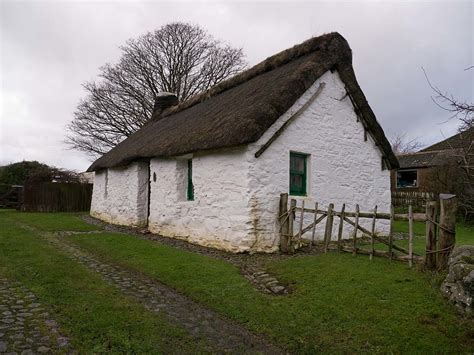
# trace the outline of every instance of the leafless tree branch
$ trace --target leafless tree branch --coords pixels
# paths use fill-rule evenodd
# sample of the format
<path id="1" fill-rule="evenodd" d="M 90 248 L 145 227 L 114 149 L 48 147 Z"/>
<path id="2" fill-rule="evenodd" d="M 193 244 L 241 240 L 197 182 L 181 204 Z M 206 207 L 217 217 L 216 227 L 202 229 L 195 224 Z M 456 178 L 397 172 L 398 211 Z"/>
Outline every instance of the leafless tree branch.
<path id="1" fill-rule="evenodd" d="M 454 146 L 446 139 L 450 153 L 449 161 L 446 167 L 442 167 L 441 171 L 446 175 L 446 181 L 452 185 L 452 192 L 456 193 L 459 197 L 460 207 L 467 216 L 474 217 L 474 104 L 456 99 L 453 95 L 443 92 L 436 86 L 431 83 L 425 70 L 422 68 L 426 79 L 430 88 L 434 91 L 435 95 L 432 99 L 437 106 L 451 113 L 451 119 L 456 118 L 459 122 L 459 142 Z M 474 66 L 464 69 L 469 71 Z M 449 170 L 448 166 L 454 167 Z"/>
<path id="2" fill-rule="evenodd" d="M 474 124 L 474 104 L 456 99 L 453 95 L 448 93 L 441 90 L 436 86 L 432 84 L 424 68 L 422 67 L 423 72 L 426 80 L 431 89 L 434 91 L 435 95 L 431 97 L 432 101 L 439 107 L 444 110 L 452 114 L 451 119 L 454 118 L 459 120 L 460 124 L 459 131 L 463 131 L 473 126 Z"/>
<path id="3" fill-rule="evenodd" d="M 135 39 L 131 39 L 121 46 L 122 55 L 117 64 L 106 64 L 100 68 L 99 80 L 84 82 L 83 86 L 87 96 L 79 102 L 72 121 L 68 126 L 69 133 L 65 140 L 71 148 L 87 152 L 93 159 L 106 152 L 140 128 L 151 116 L 155 99 L 158 93 L 164 91 L 176 93 L 180 101 L 184 101 L 192 96 L 204 91 L 244 69 L 246 65 L 242 49 L 231 47 L 215 39 L 199 26 L 179 22 L 166 25 L 155 31 L 147 33 Z"/>
<path id="4" fill-rule="evenodd" d="M 391 138 L 390 141 L 392 147 L 392 151 L 396 154 L 403 154 L 408 153 L 415 152 L 423 148 L 423 144 L 420 142 L 418 137 L 411 139 L 411 140 L 407 138 L 407 133 L 402 133 L 404 134 L 399 134 Z"/>

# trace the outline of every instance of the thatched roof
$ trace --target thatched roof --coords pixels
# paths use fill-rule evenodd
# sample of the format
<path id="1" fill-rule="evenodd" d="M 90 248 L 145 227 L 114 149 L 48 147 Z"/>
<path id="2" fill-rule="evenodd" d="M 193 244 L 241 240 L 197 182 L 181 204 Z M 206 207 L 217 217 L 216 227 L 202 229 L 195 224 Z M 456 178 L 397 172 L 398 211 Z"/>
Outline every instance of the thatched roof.
<path id="1" fill-rule="evenodd" d="M 367 131 L 374 139 L 383 154 L 386 165 L 390 168 L 398 168 L 398 163 L 385 136 L 356 80 L 352 65 L 352 52 L 347 42 L 339 33 L 330 33 L 309 40 L 275 55 L 246 71 L 181 104 L 164 111 L 160 119 L 151 119 L 143 127 L 93 163 L 87 171 L 91 171 L 126 164 L 135 160 L 156 157 L 167 157 L 208 150 L 239 146 L 257 141 L 270 126 L 295 103 L 298 98 L 320 77 L 329 70 L 337 70 L 355 106 L 355 109 Z"/>

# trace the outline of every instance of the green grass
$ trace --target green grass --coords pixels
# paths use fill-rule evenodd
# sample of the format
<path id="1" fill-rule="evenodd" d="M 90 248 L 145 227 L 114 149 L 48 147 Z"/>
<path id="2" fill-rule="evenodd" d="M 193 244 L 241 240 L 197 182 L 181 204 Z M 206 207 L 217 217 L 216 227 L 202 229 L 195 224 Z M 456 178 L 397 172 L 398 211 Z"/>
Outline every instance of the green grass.
<path id="1" fill-rule="evenodd" d="M 425 231 L 426 226 L 424 222 L 414 222 L 413 229 L 414 230 L 413 247 L 414 252 L 420 255 L 425 255 L 426 242 Z M 461 223 L 456 224 L 456 245 L 474 245 L 474 226 Z M 394 221 L 394 232 L 408 233 L 409 226 L 408 225 L 408 221 Z M 408 250 L 408 239 L 407 239 L 393 241 L 395 245 L 402 247 Z M 388 246 L 381 243 L 375 243 L 373 247 L 377 250 L 388 251 Z M 368 248 L 370 244 L 366 241 L 358 242 L 358 246 L 364 248 Z"/>
<path id="2" fill-rule="evenodd" d="M 426 244 L 425 231 L 425 222 L 414 222 L 413 228 L 414 232 L 413 245 L 414 252 L 424 256 Z M 474 226 L 458 223 L 456 227 L 456 245 L 474 245 Z M 399 232 L 408 233 L 408 221 L 394 221 L 394 231 Z M 395 244 L 404 248 L 408 250 L 408 240 L 404 239 L 395 242 Z M 383 244 L 376 244 L 375 247 L 379 250 L 388 250 L 387 246 Z"/>
<path id="3" fill-rule="evenodd" d="M 88 231 L 101 230 L 101 227 L 89 224 L 82 220 L 81 217 L 85 213 L 28 213 L 24 212 L 20 213 L 14 210 L 0 210 L 0 218 L 12 218 L 21 223 L 26 223 L 35 228 L 45 231 Z"/>
<path id="4" fill-rule="evenodd" d="M 0 213 L 0 274 L 23 283 L 37 296 L 42 304 L 49 307 L 53 316 L 61 325 L 62 330 L 70 337 L 72 345 L 79 353 L 126 353 L 167 352 L 171 349 L 181 349 L 185 352 L 199 351 L 199 344 L 194 344 L 184 331 L 175 327 L 156 314 L 151 313 L 133 300 L 121 294 L 119 290 L 103 281 L 99 275 L 66 257 L 35 233 L 16 226 L 13 221 L 20 220 L 29 224 L 37 226 L 41 226 L 47 229 L 57 230 L 66 225 L 76 230 L 85 230 L 83 223 L 73 215 L 57 214 L 42 214 L 43 220 L 36 214 Z"/>
<path id="5" fill-rule="evenodd" d="M 275 343 L 296 353 L 324 352 L 333 353 L 362 352 L 407 353 L 468 353 L 474 350 L 473 322 L 460 320 L 453 308 L 442 299 L 437 285 L 429 275 L 408 269 L 406 264 L 375 258 L 371 263 L 366 256 L 330 253 L 323 255 L 292 258 L 268 263 L 268 270 L 290 285 L 293 291 L 292 295 L 275 297 L 258 292 L 240 274 L 237 268 L 225 262 L 123 234 L 99 233 L 68 237 L 83 248 L 105 259 L 158 279 L 223 314 L 272 339 Z M 0 264 L 9 263 L 2 270 L 25 282 L 48 303 L 57 306 L 57 313 L 70 332 L 80 338 L 84 337 L 86 344 L 99 344 L 99 352 L 104 349 L 103 343 L 109 341 L 109 337 L 102 335 L 116 332 L 120 333 L 112 338 L 116 341 L 127 338 L 129 352 L 142 352 L 150 337 L 160 334 L 161 339 L 156 340 L 161 348 L 181 335 L 163 331 L 161 322 L 152 326 L 146 312 L 120 308 L 122 296 L 78 265 L 68 260 L 32 235 L 19 236 L 13 227 L 13 240 L 2 238 L 4 244 L 0 245 Z M 76 318 L 87 317 L 87 326 L 79 327 Z M 143 319 L 146 324 L 136 329 L 135 318 Z M 83 311 L 81 306 L 96 307 L 99 312 Z M 55 260 L 54 265 L 45 267 L 49 262 L 45 255 L 50 255 Z M 110 312 L 100 312 L 103 307 L 114 307 L 119 307 Z M 53 216 L 51 224 L 42 226 L 56 231 Z M 58 223 L 65 224 L 66 215 L 59 215 Z M 110 327 L 112 315 L 120 321 Z M 82 303 L 80 293 L 86 293 L 87 302 Z M 98 332 L 101 340 L 95 343 L 93 335 Z M 64 305 L 72 300 L 75 305 L 70 309 Z M 9 218 L 16 219 L 20 214 L 10 214 Z M 35 272 L 36 268 L 40 270 L 38 280 Z M 21 216 L 27 224 L 29 218 Z"/>
<path id="6" fill-rule="evenodd" d="M 284 297 L 264 295 L 254 290 L 240 274 L 236 268 L 224 262 L 126 235 L 106 233 L 104 234 L 74 236 L 74 241 L 82 247 L 107 259 L 141 272 L 172 286 L 199 301 L 267 336 L 293 352 L 348 352 L 363 351 L 376 352 L 464 352 L 474 349 L 472 340 L 450 306 L 446 304 L 428 276 L 407 268 L 406 264 L 396 263 L 389 264 L 388 260 L 377 258 L 371 263 L 367 257 L 353 257 L 347 254 L 329 254 L 318 256 L 294 258 L 269 264 L 268 268 L 282 280 L 290 284 L 294 291 L 292 295 Z"/>
<path id="7" fill-rule="evenodd" d="M 457 223 L 456 228 L 456 245 L 474 245 L 474 225 L 470 225 L 461 223 Z M 413 230 L 416 236 L 425 236 L 425 222 L 414 222 Z M 408 233 L 408 221 L 394 221 L 394 231 L 399 232 L 403 232 Z"/>

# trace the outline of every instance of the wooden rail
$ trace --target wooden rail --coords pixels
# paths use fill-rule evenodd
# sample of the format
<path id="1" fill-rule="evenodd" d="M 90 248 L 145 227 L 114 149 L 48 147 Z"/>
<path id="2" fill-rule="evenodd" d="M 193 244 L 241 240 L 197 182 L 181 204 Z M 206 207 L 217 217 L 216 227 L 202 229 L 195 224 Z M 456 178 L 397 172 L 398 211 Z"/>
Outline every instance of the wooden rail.
<path id="1" fill-rule="evenodd" d="M 320 204 L 316 202 L 313 208 L 307 208 L 303 199 L 298 206 L 298 201 L 292 198 L 288 209 L 288 194 L 281 194 L 280 205 L 280 220 L 281 248 L 283 252 L 293 253 L 304 244 L 309 244 L 311 248 L 315 243 L 316 226 L 326 220 L 322 242 L 324 252 L 335 249 L 341 252 L 349 252 L 354 255 L 361 254 L 368 255 L 371 260 L 376 256 L 387 257 L 391 260 L 408 261 L 410 268 L 416 263 L 424 262 L 427 269 L 446 269 L 447 259 L 455 241 L 455 221 L 456 201 L 453 195 L 440 195 L 441 210 L 442 212 L 438 220 L 438 210 L 436 202 L 430 201 L 426 203 L 426 213 L 413 213 L 413 209 L 410 204 L 407 214 L 395 214 L 392 205 L 390 213 L 381 213 L 375 205 L 372 212 L 361 212 L 359 206 L 355 204 L 355 211 L 348 211 L 344 203 L 340 211 L 336 211 L 334 204 L 330 203 L 327 210 L 322 209 Z M 425 257 L 417 254 L 413 251 L 414 224 L 417 221 L 426 223 L 426 250 Z M 408 221 L 408 250 L 395 243 L 393 227 L 395 219 Z M 390 220 L 390 229 L 388 235 L 384 236 L 377 234 L 376 229 L 377 220 Z M 345 223 L 352 228 L 349 239 L 350 247 L 343 238 L 343 231 Z M 368 238 L 370 242 L 369 249 L 360 248 L 357 243 L 364 238 Z M 335 218 L 339 221 L 336 241 L 332 241 L 333 231 L 333 226 Z M 374 246 L 375 242 L 389 246 L 387 251 L 376 250 Z M 370 230 L 361 225 L 361 219 L 371 219 Z M 302 236 L 311 230 L 311 239 L 305 241 Z M 312 222 L 304 226 L 305 217 Z M 312 218 L 308 218 L 308 214 L 313 214 Z M 298 219 L 296 225 L 294 219 Z M 438 234 L 441 240 L 437 240 Z M 297 232 L 293 231 L 296 226 Z"/>

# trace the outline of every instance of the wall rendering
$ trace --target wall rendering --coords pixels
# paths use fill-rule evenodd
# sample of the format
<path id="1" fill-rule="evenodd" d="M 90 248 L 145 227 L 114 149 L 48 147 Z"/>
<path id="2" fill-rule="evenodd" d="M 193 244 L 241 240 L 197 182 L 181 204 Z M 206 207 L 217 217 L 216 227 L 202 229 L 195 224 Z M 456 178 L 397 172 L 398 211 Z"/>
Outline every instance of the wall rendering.
<path id="1" fill-rule="evenodd" d="M 353 211 L 358 202 L 362 211 L 371 211 L 377 204 L 379 212 L 390 212 L 390 171 L 382 170 L 381 153 L 369 135 L 365 141 L 363 125 L 358 121 L 349 98 L 345 96 L 344 86 L 337 73 L 327 72 L 255 143 L 248 146 L 167 159 L 155 158 L 150 160 L 150 207 L 148 225 L 149 231 L 166 236 L 184 239 L 193 243 L 235 252 L 271 252 L 277 250 L 279 244 L 278 221 L 278 207 L 280 194 L 289 190 L 289 163 L 290 151 L 308 154 L 308 173 L 307 196 L 295 198 L 305 200 L 306 206 L 312 206 L 317 200 L 321 209 L 326 209 L 329 203 L 334 203 L 337 211 L 345 202 L 347 211 Z M 142 225 L 146 223 L 148 196 L 148 165 L 144 163 L 134 163 L 125 168 L 96 173 L 91 215 L 111 223 L 130 225 Z M 255 153 L 289 117 L 307 102 L 323 81 L 326 85 L 313 103 L 293 122 L 284 131 L 259 158 L 255 158 Z M 188 178 L 187 161 L 192 158 L 194 201 L 188 201 L 186 191 Z M 383 233 L 388 231 L 388 221 L 378 221 L 377 231 Z M 346 226 L 345 237 L 350 235 L 352 228 Z M 333 230 L 334 238 L 338 227 L 336 218 Z M 321 238 L 323 225 L 317 232 L 317 237 Z M 361 220 L 361 224 L 368 226 L 370 222 Z M 304 224 L 312 223 L 309 218 Z"/>
<path id="2" fill-rule="evenodd" d="M 193 243 L 235 252 L 252 251 L 255 240 L 250 213 L 248 189 L 248 174 L 249 168 L 245 153 L 245 148 L 240 148 L 203 155 L 193 155 L 192 160 L 193 171 L 192 176 L 194 188 L 194 201 L 188 201 L 186 196 L 187 176 L 187 161 L 191 156 L 174 159 L 152 159 L 150 171 L 153 178 L 151 182 L 151 195 L 149 225 L 150 231 L 161 235 L 183 239 Z"/>
<path id="3" fill-rule="evenodd" d="M 110 223 L 122 225 L 139 226 L 145 226 L 147 221 L 148 209 L 148 163 L 142 162 L 134 162 L 125 167 L 104 169 L 95 173 L 93 192 L 91 207 L 91 216 L 95 217 Z"/>
<path id="4" fill-rule="evenodd" d="M 355 211 L 355 204 L 359 204 L 361 211 L 372 211 L 376 204 L 379 212 L 389 212 L 391 200 L 390 185 L 390 170 L 382 170 L 381 153 L 369 135 L 365 142 L 363 125 L 358 121 L 350 100 L 346 95 L 343 83 L 336 72 L 327 72 L 319 79 L 312 86 L 257 142 L 249 146 L 248 155 L 251 179 L 250 184 L 251 198 L 255 206 L 253 213 L 255 219 L 257 242 L 262 248 L 276 248 L 278 239 L 278 225 L 276 221 L 280 193 L 289 191 L 289 164 L 290 152 L 308 153 L 308 192 L 306 197 L 293 197 L 299 200 L 305 200 L 305 205 L 312 209 L 317 200 L 320 209 L 327 209 L 328 203 L 334 203 L 336 210 L 340 210 L 344 202 L 348 211 Z M 326 85 L 312 104 L 293 122 L 284 131 L 259 158 L 254 158 L 255 153 L 291 115 L 303 105 L 316 91 L 322 81 Z M 377 221 L 377 229 L 378 233 L 388 233 L 389 224 L 385 221 Z M 345 237 L 349 237 L 353 227 L 345 224 Z M 317 231 L 316 237 L 321 238 L 324 230 L 324 222 Z M 338 231 L 338 221 L 336 217 L 333 232 L 333 239 Z M 312 223 L 313 214 L 305 221 L 304 226 Z M 370 226 L 370 220 L 361 220 L 361 225 Z"/>

